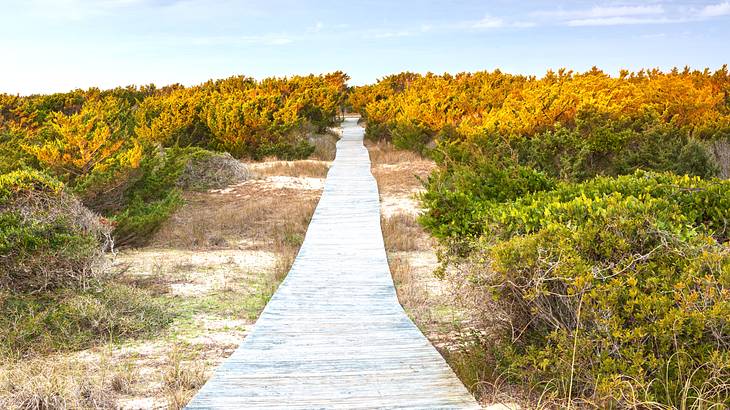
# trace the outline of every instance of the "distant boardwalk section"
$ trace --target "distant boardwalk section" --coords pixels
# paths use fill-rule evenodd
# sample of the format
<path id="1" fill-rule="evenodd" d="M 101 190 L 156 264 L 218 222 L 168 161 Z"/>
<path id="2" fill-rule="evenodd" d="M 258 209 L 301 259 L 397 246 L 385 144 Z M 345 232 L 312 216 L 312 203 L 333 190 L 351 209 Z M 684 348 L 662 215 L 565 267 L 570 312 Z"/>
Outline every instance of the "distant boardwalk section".
<path id="1" fill-rule="evenodd" d="M 384 408 L 455 409 L 480 408 L 439 354 L 406 315 L 397 300 L 385 253 L 380 224 L 379 196 L 376 183 L 371 173 L 368 153 L 362 143 L 363 131 L 354 118 L 348 118 L 343 125 L 343 138 L 338 142 L 336 159 L 327 177 L 324 190 L 301 249 L 290 272 L 263 312 L 252 331 L 228 360 L 221 366 L 187 406 L 191 409 L 299 409 L 332 408 L 351 409 Z"/>

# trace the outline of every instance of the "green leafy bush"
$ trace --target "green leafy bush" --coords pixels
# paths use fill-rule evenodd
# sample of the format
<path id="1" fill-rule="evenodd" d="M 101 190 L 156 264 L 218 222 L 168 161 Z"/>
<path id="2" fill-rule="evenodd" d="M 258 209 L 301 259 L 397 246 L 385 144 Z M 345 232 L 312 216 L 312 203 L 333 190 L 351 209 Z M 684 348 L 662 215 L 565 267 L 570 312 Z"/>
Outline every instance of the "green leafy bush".
<path id="1" fill-rule="evenodd" d="M 191 157 L 199 154 L 201 150 L 196 148 L 173 148 L 162 150 L 150 147 L 143 157 L 135 180 L 125 189 L 121 209 L 117 212 L 109 215 L 114 224 L 114 233 L 115 243 L 120 246 L 137 246 L 144 245 L 162 224 L 182 203 L 181 191 L 177 187 L 178 181 Z"/>
<path id="2" fill-rule="evenodd" d="M 390 129 L 387 124 L 381 123 L 372 123 L 368 122 L 366 125 L 365 136 L 368 139 L 372 141 L 390 140 Z"/>
<path id="3" fill-rule="evenodd" d="M 680 176 L 669 173 L 657 173 L 637 171 L 632 175 L 613 177 L 598 177 L 580 184 L 568 183 L 559 183 L 554 190 L 529 194 L 501 206 L 493 206 L 485 216 L 487 223 L 497 227 L 489 232 L 502 237 L 539 231 L 556 218 L 579 225 L 586 222 L 589 214 L 580 213 L 584 208 L 580 206 L 574 207 L 570 206 L 571 202 L 580 198 L 599 201 L 608 196 L 633 197 L 643 200 L 662 200 L 666 205 L 667 213 L 675 216 L 680 222 L 709 234 L 722 243 L 730 239 L 730 181 L 717 179 L 705 180 L 698 177 Z"/>
<path id="4" fill-rule="evenodd" d="M 202 190 L 222 187 L 245 179 L 248 175 L 245 166 L 227 154 L 216 153 L 195 147 L 180 148 L 153 149 L 145 154 L 139 168 L 136 179 L 126 189 L 122 198 L 118 203 L 122 208 L 108 215 L 115 225 L 114 233 L 115 243 L 121 246 L 137 246 L 144 245 L 158 229 L 183 202 L 182 189 Z"/>
<path id="5" fill-rule="evenodd" d="M 281 141 L 274 143 L 267 143 L 258 147 L 253 155 L 254 159 L 262 159 L 268 157 L 274 156 L 279 159 L 288 161 L 304 159 L 308 157 L 316 150 L 314 145 L 305 140 L 300 140 L 295 142 Z"/>
<path id="6" fill-rule="evenodd" d="M 110 244 L 109 227 L 79 202 L 65 192 L 61 183 L 36 171 L 20 170 L 0 176 L 0 264 L 0 290 L 5 289 L 16 291 L 37 291 L 65 287 L 85 287 L 99 280 L 104 274 L 105 259 L 103 253 Z"/>
<path id="7" fill-rule="evenodd" d="M 480 235 L 483 229 L 483 212 L 495 204 L 513 200 L 529 193 L 551 189 L 556 184 L 553 179 L 538 171 L 518 164 L 510 157 L 501 152 L 503 147 L 498 144 L 488 143 L 477 145 L 468 145 L 457 142 L 453 144 L 441 145 L 434 155 L 440 167 L 431 174 L 425 184 L 426 190 L 420 199 L 427 211 L 420 217 L 420 223 L 436 238 L 454 238 L 467 239 Z"/>
<path id="8" fill-rule="evenodd" d="M 471 256 L 471 286 L 492 297 L 488 299 L 492 309 L 497 308 L 505 334 L 496 338 L 505 371 L 518 381 L 534 386 L 542 385 L 548 394 L 560 398 L 574 396 L 601 408 L 630 407 L 650 402 L 683 408 L 698 404 L 698 400 L 721 405 L 730 405 L 730 349 L 730 251 L 721 241 L 727 241 L 727 233 L 721 228 L 727 225 L 730 182 L 638 172 L 634 175 L 615 178 L 602 177 L 582 184 L 561 184 L 556 190 L 536 193 L 494 207 L 485 213 L 485 231 Z"/>
<path id="9" fill-rule="evenodd" d="M 398 123 L 390 132 L 393 144 L 396 148 L 414 151 L 422 155 L 426 154 L 428 144 L 432 141 L 432 137 L 427 129 L 412 123 Z"/>
<path id="10" fill-rule="evenodd" d="M 519 153 L 520 163 L 540 170 L 552 176 L 574 181 L 581 181 L 599 175 L 616 175 L 629 174 L 638 169 L 673 172 L 682 175 L 686 174 L 704 177 L 712 177 L 718 175 L 719 169 L 706 143 L 690 138 L 688 130 L 666 125 L 659 125 L 649 118 L 646 123 L 634 124 L 627 124 L 620 122 L 609 122 L 591 117 L 579 116 L 577 126 L 571 129 L 560 126 L 553 130 L 548 130 L 528 138 L 519 138 L 513 144 Z"/>
<path id="11" fill-rule="evenodd" d="M 0 174 L 7 173 L 27 167 L 37 165 L 33 157 L 29 155 L 24 151 L 17 149 L 25 143 L 27 137 L 23 131 L 19 129 L 4 129 L 0 124 Z"/>

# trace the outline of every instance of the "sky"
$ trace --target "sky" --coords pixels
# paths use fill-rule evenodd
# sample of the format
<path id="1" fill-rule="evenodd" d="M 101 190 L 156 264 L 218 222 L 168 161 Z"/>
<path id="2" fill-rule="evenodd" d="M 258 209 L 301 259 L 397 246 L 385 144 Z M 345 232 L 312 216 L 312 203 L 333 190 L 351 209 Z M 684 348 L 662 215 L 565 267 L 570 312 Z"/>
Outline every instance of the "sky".
<path id="1" fill-rule="evenodd" d="M 581 72 L 596 66 L 613 75 L 622 69 L 689 67 L 717 69 L 730 61 L 730 0 L 581 1 L 577 0 L 461 0 L 451 1 L 367 0 L 363 1 L 247 0 L 0 0 L 0 92 L 25 95 L 92 87 L 108 88 L 133 84 L 198 84 L 209 79 L 243 75 L 259 78 L 341 70 L 351 75 L 350 85 L 368 84 L 386 75 L 404 71 L 441 73 L 500 69 L 505 72 L 542 76 L 548 69 L 566 68 Z"/>

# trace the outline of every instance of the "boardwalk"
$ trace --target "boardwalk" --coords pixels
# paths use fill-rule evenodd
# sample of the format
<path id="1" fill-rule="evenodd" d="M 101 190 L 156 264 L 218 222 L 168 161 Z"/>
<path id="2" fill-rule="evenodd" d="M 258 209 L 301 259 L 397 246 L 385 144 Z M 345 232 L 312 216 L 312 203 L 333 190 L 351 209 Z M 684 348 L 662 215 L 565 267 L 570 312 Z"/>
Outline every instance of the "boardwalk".
<path id="1" fill-rule="evenodd" d="M 268 304 L 251 332 L 229 359 L 221 365 L 189 404 L 187 408 L 288 409 L 334 408 L 350 409 L 369 408 L 421 408 L 425 409 L 478 408 L 477 404 L 439 354 L 406 315 L 397 300 L 385 253 L 380 226 L 379 196 L 376 183 L 371 173 L 368 153 L 362 144 L 363 131 L 352 118 L 343 123 L 343 137 L 337 145 L 337 157 L 327 177 L 323 194 L 311 222 L 305 240 L 290 272 Z"/>

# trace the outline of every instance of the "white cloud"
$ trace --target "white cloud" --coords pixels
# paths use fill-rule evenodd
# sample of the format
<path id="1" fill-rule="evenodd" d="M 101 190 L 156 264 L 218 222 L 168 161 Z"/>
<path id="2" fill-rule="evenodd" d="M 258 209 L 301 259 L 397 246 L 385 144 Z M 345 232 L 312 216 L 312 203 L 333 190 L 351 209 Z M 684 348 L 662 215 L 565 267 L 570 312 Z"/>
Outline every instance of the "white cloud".
<path id="1" fill-rule="evenodd" d="M 540 11 L 532 13 L 531 16 L 538 19 L 541 24 L 546 24 L 574 26 L 602 26 L 664 24 L 679 23 L 699 21 L 721 16 L 730 15 L 730 1 L 726 0 L 720 3 L 707 5 L 701 8 L 678 6 L 671 3 L 644 5 L 596 6 L 589 9 L 557 10 Z"/>
<path id="2" fill-rule="evenodd" d="M 616 17 L 640 16 L 653 15 L 659 15 L 664 13 L 664 9 L 662 5 L 652 5 L 648 6 L 596 6 L 590 9 L 580 10 L 565 10 L 541 11 L 533 13 L 533 16 L 539 17 L 550 18 L 561 20 L 571 20 L 598 19 Z"/>
<path id="3" fill-rule="evenodd" d="M 370 38 L 383 39 L 388 38 L 409 37 L 415 35 L 415 33 L 411 31 L 407 30 L 400 30 L 398 31 L 376 31 L 369 34 L 364 37 L 366 38 Z"/>
<path id="4" fill-rule="evenodd" d="M 296 39 L 285 34 L 266 34 L 268 35 L 236 36 L 215 36 L 195 37 L 187 39 L 177 37 L 171 41 L 176 42 L 187 42 L 194 45 L 203 46 L 226 45 L 285 45 L 293 43 Z"/>
<path id="5" fill-rule="evenodd" d="M 716 17 L 730 15 L 730 1 L 724 1 L 724 2 L 716 4 L 706 6 L 701 9 L 698 14 L 701 17 Z"/>
<path id="6" fill-rule="evenodd" d="M 534 27 L 536 24 L 532 22 L 522 21 L 508 21 L 502 18 L 488 15 L 479 20 L 460 23 L 455 25 L 454 27 L 460 29 L 469 29 L 480 30 L 504 28 L 525 28 Z"/>
<path id="7" fill-rule="evenodd" d="M 311 33 L 317 33 L 321 32 L 324 27 L 324 25 L 322 22 L 318 21 L 316 24 L 308 28 L 307 31 Z"/>
<path id="8" fill-rule="evenodd" d="M 505 23 L 503 19 L 487 15 L 482 19 L 471 24 L 471 27 L 477 29 L 482 29 L 495 28 L 504 27 Z"/>
<path id="9" fill-rule="evenodd" d="M 625 25 L 648 24 L 661 24 L 675 22 L 675 20 L 664 18 L 641 18 L 625 16 L 619 16 L 615 17 L 595 18 L 568 20 L 565 24 L 569 26 L 606 26 Z"/>

